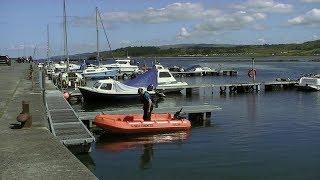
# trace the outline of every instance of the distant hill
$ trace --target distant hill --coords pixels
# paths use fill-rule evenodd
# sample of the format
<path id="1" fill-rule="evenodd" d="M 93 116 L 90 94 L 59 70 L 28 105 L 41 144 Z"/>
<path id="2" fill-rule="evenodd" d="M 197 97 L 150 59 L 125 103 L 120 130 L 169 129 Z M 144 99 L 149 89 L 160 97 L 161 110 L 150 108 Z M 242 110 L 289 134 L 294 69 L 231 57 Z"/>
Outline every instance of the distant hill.
<path id="1" fill-rule="evenodd" d="M 165 45 L 159 46 L 161 50 L 162 49 L 177 48 L 183 48 L 198 47 L 210 48 L 211 47 L 233 47 L 237 45 L 227 44 L 176 44 L 174 45 Z"/>
<path id="2" fill-rule="evenodd" d="M 316 40 L 314 41 L 310 41 L 299 44 L 292 43 L 290 44 L 275 44 L 253 45 L 242 45 L 220 44 L 177 44 L 173 45 L 153 46 L 139 46 L 120 48 L 113 50 L 112 53 L 114 57 L 126 57 L 128 51 L 129 56 L 136 57 L 176 57 L 203 56 L 207 57 L 216 56 L 307 56 L 320 55 L 320 40 Z M 97 53 L 93 52 L 91 53 L 86 53 L 71 55 L 69 59 L 94 59 Z M 110 51 L 104 51 L 100 53 L 102 58 L 105 59 L 112 58 Z M 59 59 L 64 56 L 56 56 L 52 59 Z"/>

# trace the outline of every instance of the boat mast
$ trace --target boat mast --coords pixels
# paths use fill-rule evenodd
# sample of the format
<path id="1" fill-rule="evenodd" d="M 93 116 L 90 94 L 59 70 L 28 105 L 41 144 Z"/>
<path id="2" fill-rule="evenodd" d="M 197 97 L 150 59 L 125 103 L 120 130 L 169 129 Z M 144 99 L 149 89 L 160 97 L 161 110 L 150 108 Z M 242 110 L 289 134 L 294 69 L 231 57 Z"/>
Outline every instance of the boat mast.
<path id="1" fill-rule="evenodd" d="M 69 72 L 69 62 L 68 47 L 67 32 L 67 27 L 66 12 L 66 1 L 64 0 L 63 7 L 63 20 L 64 36 L 64 52 L 65 58 L 67 61 L 67 67 L 66 71 Z"/>
<path id="2" fill-rule="evenodd" d="M 47 63 L 49 63 L 50 59 L 50 44 L 49 29 L 49 24 L 47 24 Z"/>
<path id="3" fill-rule="evenodd" d="M 96 7 L 96 36 L 97 50 L 97 59 L 100 67 L 100 61 L 99 46 L 99 35 L 98 20 L 98 7 Z"/>
<path id="4" fill-rule="evenodd" d="M 99 17 L 100 22 L 102 26 L 105 36 L 106 37 L 110 52 L 111 55 L 114 60 L 115 60 L 115 57 L 113 55 L 110 41 L 109 40 L 108 35 L 107 35 L 105 27 L 100 13 L 97 7 L 97 13 Z"/>

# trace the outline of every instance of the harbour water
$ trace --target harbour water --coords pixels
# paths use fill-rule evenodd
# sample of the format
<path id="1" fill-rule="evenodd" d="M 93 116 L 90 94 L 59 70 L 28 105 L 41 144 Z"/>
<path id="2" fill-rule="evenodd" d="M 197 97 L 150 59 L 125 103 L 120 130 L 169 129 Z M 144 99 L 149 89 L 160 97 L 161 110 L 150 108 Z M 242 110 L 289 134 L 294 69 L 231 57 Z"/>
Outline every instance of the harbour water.
<path id="1" fill-rule="evenodd" d="M 220 95 L 218 89 L 204 88 L 190 97 L 183 94 L 168 95 L 164 101 L 159 102 L 158 106 L 173 106 L 207 104 L 219 105 L 223 109 L 213 113 L 210 122 L 205 125 L 193 127 L 190 132 L 157 135 L 126 137 L 97 136 L 97 142 L 92 145 L 92 152 L 87 155 L 81 155 L 77 157 L 100 179 L 188 179 L 306 179 L 320 179 L 320 174 L 318 170 L 320 163 L 320 92 L 304 92 L 293 90 L 284 90 L 268 92 L 261 91 L 257 93 L 246 94 Z M 208 60 L 184 59 L 159 59 L 161 63 L 166 66 L 179 65 L 186 66 L 197 64 L 214 68 L 233 68 L 238 71 L 238 76 L 234 77 L 224 76 L 186 77 L 177 79 L 191 84 L 212 83 L 220 84 L 235 82 L 252 82 L 246 73 L 251 66 L 251 61 L 241 62 L 213 62 Z M 297 79 L 303 74 L 320 73 L 320 63 L 301 60 L 290 62 L 271 61 L 271 62 L 257 60 L 255 64 L 257 71 L 257 81 L 273 81 L 277 78 L 286 78 Z M 99 112 L 113 109 L 137 106 L 141 106 L 134 102 L 115 106 L 110 102 L 96 104 L 72 104 L 76 110 L 93 111 Z"/>

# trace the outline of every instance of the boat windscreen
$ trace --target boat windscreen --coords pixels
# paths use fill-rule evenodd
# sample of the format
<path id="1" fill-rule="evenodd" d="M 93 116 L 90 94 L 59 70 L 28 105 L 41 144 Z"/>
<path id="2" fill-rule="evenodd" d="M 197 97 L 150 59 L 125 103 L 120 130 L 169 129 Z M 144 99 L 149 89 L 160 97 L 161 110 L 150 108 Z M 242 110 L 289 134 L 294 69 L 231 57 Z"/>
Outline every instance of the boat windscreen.
<path id="1" fill-rule="evenodd" d="M 100 88 L 100 89 L 107 90 L 111 90 L 112 88 L 112 84 L 110 83 L 103 83 Z"/>
<path id="2" fill-rule="evenodd" d="M 93 87 L 96 88 L 100 88 L 98 87 L 102 84 L 98 82 L 97 82 L 95 83 L 94 83 Z"/>

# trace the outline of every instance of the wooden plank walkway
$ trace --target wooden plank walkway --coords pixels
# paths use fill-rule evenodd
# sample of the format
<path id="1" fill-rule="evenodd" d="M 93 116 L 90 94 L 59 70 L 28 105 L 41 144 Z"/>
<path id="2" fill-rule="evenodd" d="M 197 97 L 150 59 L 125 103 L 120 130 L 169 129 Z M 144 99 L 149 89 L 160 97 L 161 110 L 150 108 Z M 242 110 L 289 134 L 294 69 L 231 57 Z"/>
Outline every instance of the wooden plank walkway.
<path id="1" fill-rule="evenodd" d="M 53 135 L 57 137 L 63 144 L 67 146 L 85 145 L 89 145 L 93 142 L 96 140 L 92 134 L 86 127 L 79 118 L 71 106 L 63 97 L 62 93 L 57 90 L 48 90 L 45 95 L 47 112 L 49 119 L 50 128 Z"/>
<path id="2" fill-rule="evenodd" d="M 171 107 L 166 107 L 154 108 L 153 112 L 158 113 L 174 113 L 178 111 L 182 108 L 183 108 L 182 112 L 189 114 L 196 113 L 203 113 L 216 111 L 221 109 L 220 107 L 212 105 L 199 105 L 197 106 L 191 106 Z M 93 121 L 96 115 L 101 114 L 132 114 L 143 113 L 143 111 L 142 109 L 137 107 L 138 108 L 130 108 L 123 110 L 112 111 L 104 112 L 78 112 L 78 115 L 81 120 L 86 120 Z"/>

